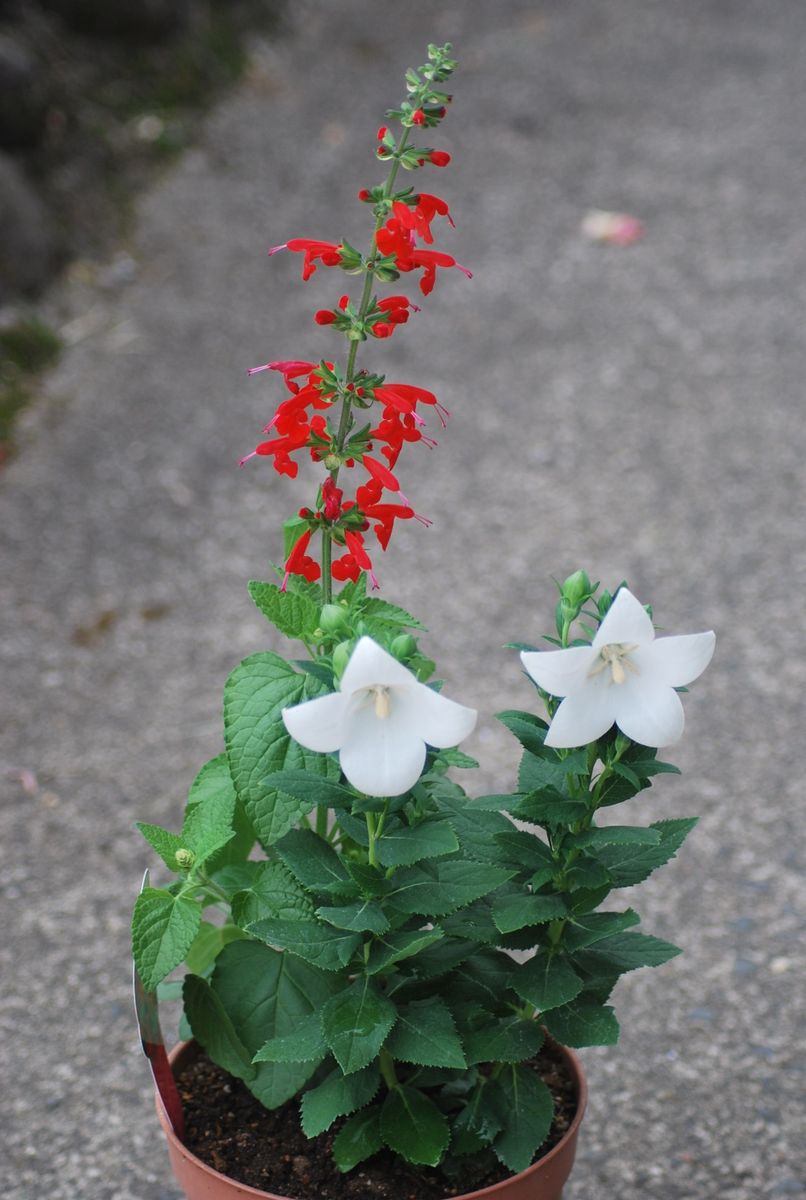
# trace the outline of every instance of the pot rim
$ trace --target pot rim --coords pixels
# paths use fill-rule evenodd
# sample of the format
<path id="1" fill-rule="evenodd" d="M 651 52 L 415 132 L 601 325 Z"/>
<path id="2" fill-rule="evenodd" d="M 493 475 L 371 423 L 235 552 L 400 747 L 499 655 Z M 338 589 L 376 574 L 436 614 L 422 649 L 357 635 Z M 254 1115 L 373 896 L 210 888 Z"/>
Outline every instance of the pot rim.
<path id="1" fill-rule="evenodd" d="M 587 1081 L 578 1056 L 569 1048 L 555 1043 L 570 1067 L 577 1090 L 577 1108 L 573 1119 L 562 1137 L 550 1151 L 524 1170 L 479 1190 L 453 1197 L 445 1200 L 484 1200 L 488 1197 L 496 1197 L 516 1179 L 525 1179 L 543 1169 L 562 1153 L 566 1146 L 576 1135 L 586 1110 L 588 1095 Z M 186 1146 L 175 1133 L 158 1092 L 155 1089 L 155 1104 L 159 1121 L 167 1140 L 176 1152 L 193 1163 L 200 1171 L 216 1181 L 223 1181 L 240 1189 L 240 1195 L 258 1200 L 295 1200 L 297 1199 L 254 1188 L 220 1172 L 209 1166 Z M 194 1048 L 203 1051 L 196 1041 L 177 1042 L 168 1055 L 172 1070 L 180 1057 L 191 1052 Z"/>

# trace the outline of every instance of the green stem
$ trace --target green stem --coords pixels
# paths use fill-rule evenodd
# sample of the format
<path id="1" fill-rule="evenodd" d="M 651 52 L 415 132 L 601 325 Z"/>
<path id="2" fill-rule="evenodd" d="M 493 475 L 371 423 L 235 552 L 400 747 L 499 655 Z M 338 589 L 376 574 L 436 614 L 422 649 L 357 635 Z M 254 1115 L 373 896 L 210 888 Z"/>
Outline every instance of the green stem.
<path id="1" fill-rule="evenodd" d="M 332 603 L 332 581 L 331 572 L 332 550 L 332 536 L 329 528 L 322 528 L 322 566 L 323 600 L 326 605 Z"/>
<path id="2" fill-rule="evenodd" d="M 327 839 L 328 829 L 328 809 L 321 805 L 317 807 L 316 824 L 316 832 L 318 836 Z"/>
<path id="3" fill-rule="evenodd" d="M 378 867 L 378 863 L 376 851 L 377 832 L 376 829 L 375 814 L 368 811 L 365 815 L 369 842 L 368 849 L 368 861 L 371 866 Z"/>

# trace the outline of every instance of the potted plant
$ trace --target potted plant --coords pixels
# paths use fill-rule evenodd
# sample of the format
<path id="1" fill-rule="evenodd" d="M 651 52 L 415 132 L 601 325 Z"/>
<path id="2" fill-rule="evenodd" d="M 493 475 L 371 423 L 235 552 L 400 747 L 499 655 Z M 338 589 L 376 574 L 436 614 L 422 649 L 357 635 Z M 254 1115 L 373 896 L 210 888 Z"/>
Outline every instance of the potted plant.
<path id="1" fill-rule="evenodd" d="M 680 951 L 669 943 L 635 931 L 637 912 L 609 899 L 673 858 L 695 819 L 626 825 L 599 821 L 600 811 L 631 800 L 672 767 L 656 755 L 683 733 L 680 690 L 703 671 L 713 653 L 713 633 L 656 639 L 650 613 L 623 584 L 611 595 L 579 569 L 561 584 L 549 650 L 513 643 L 536 688 L 536 711 L 498 714 L 523 748 L 516 793 L 470 796 L 448 773 L 478 766 L 457 747 L 474 727 L 477 713 L 444 694 L 417 639 L 424 626 L 403 608 L 375 595 L 374 544 L 386 549 L 397 520 L 426 523 L 402 493 L 396 463 L 409 444 L 432 443 L 427 424 L 448 417 L 435 395 L 419 384 L 393 382 L 357 358 L 361 344 L 391 337 L 419 307 L 404 293 L 378 294 L 415 273 L 423 297 L 431 293 L 438 270 L 469 271 L 433 246 L 436 218 L 452 219 L 443 199 L 404 185 L 400 172 L 447 165 L 449 155 L 418 143 L 444 119 L 451 98 L 443 88 L 455 68 L 450 46 L 429 46 L 427 64 L 406 74 L 407 98 L 378 132 L 377 158 L 389 168 L 385 182 L 358 193 L 372 214 L 373 234 L 364 253 L 347 243 L 295 238 L 270 250 L 302 254 L 304 279 L 325 267 L 361 277 L 360 295 L 316 312 L 315 321 L 347 341 L 342 361 L 275 360 L 253 369 L 280 374 L 285 393 L 253 454 L 293 478 L 307 456 L 318 471 L 315 502 L 284 523 L 284 559 L 275 581 L 250 583 L 251 599 L 280 633 L 304 646 L 304 659 L 260 651 L 237 666 L 224 687 L 224 752 L 204 766 L 191 787 L 181 833 L 141 823 L 140 830 L 175 878 L 163 887 L 146 881 L 134 907 L 133 944 L 141 1034 L 159 1089 L 158 1107 L 177 1176 L 190 1200 L 206 1197 L 464 1196 L 556 1200 L 571 1169 L 586 1084 L 572 1047 L 615 1043 L 619 1033 L 610 995 L 622 972 L 663 963 Z M 182 962 L 185 1042 L 168 1063 L 156 1015 L 157 990 Z"/>

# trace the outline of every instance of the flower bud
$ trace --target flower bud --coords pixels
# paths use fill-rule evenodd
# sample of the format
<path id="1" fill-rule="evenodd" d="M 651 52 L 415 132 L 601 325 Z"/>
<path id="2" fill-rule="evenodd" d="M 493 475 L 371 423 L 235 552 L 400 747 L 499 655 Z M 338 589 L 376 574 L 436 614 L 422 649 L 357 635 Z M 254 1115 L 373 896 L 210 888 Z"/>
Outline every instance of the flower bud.
<path id="1" fill-rule="evenodd" d="M 394 657 L 403 662 L 407 661 L 417 651 L 417 644 L 415 639 L 412 635 L 403 633 L 396 636 L 393 640 L 390 647 L 390 651 Z"/>
<path id="2" fill-rule="evenodd" d="M 332 660 L 333 664 L 334 674 L 337 680 L 342 676 L 351 656 L 352 650 L 352 641 L 344 641 L 338 644 L 334 650 Z"/>
<path id="3" fill-rule="evenodd" d="M 434 150 L 430 152 L 429 160 L 433 166 L 440 167 L 444 167 L 448 165 L 451 160 L 450 154 L 444 151 Z"/>
<path id="4" fill-rule="evenodd" d="M 566 579 L 561 586 L 561 593 L 564 601 L 573 606 L 580 606 L 586 601 L 593 591 L 590 581 L 585 571 L 580 569 L 575 572 Z"/>
<path id="5" fill-rule="evenodd" d="M 323 606 L 320 616 L 319 623 L 322 630 L 326 633 L 334 635 L 344 631 L 347 626 L 346 613 L 344 608 L 337 604 L 330 603 Z"/>
<path id="6" fill-rule="evenodd" d="M 341 462 L 338 456 L 331 453 L 324 458 L 324 464 L 326 469 L 331 472 L 339 469 Z"/>
<path id="7" fill-rule="evenodd" d="M 181 848 L 176 851 L 175 856 L 177 866 L 182 870 L 189 870 L 194 864 L 196 857 L 194 853 L 189 849 L 185 848 Z"/>

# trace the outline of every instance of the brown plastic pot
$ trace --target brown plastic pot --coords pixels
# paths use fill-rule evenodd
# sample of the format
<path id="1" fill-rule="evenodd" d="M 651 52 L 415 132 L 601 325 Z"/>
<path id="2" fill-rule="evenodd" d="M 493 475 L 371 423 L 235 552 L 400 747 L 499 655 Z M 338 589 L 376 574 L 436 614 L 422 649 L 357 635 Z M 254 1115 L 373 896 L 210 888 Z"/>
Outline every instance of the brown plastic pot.
<path id="1" fill-rule="evenodd" d="M 577 1093 L 577 1111 L 567 1132 L 551 1151 L 524 1171 L 491 1186 L 456 1197 L 451 1200 L 561 1200 L 562 1190 L 573 1166 L 579 1127 L 585 1111 L 587 1099 L 587 1085 L 579 1060 L 569 1049 L 560 1047 L 576 1085 Z M 236 1200 L 241 1197 L 256 1200 L 295 1200 L 242 1184 L 212 1169 L 190 1152 L 175 1134 L 168 1120 L 158 1095 L 156 1101 L 157 1113 L 168 1143 L 169 1155 L 174 1175 L 188 1200 Z M 176 1046 L 169 1057 L 176 1076 L 200 1053 L 195 1042 L 185 1042 Z"/>

